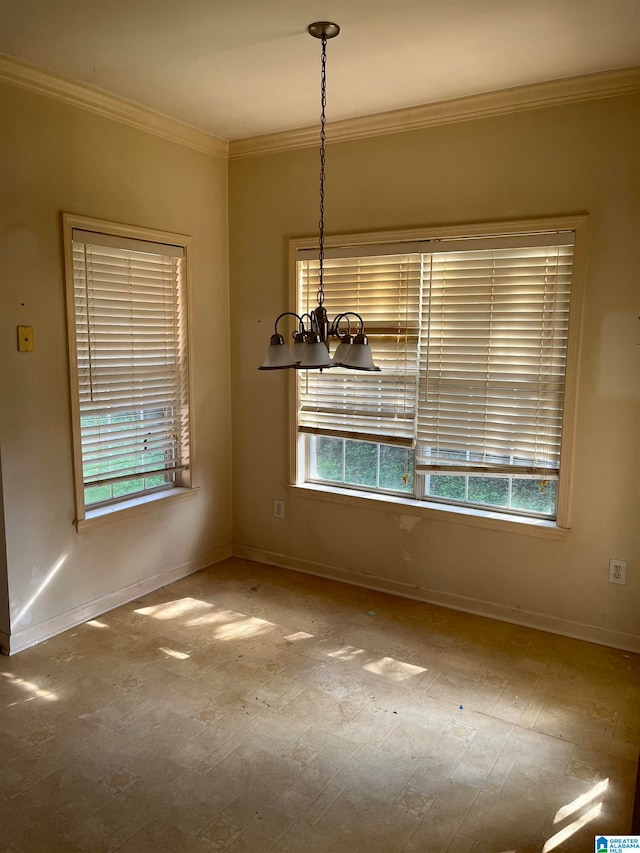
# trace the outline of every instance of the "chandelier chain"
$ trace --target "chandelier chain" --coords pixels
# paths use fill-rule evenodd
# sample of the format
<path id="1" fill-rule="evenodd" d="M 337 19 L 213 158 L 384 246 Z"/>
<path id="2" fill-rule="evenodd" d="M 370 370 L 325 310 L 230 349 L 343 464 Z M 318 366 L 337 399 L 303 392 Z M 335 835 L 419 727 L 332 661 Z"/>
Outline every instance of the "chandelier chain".
<path id="1" fill-rule="evenodd" d="M 320 142 L 320 204 L 319 209 L 320 213 L 319 224 L 319 277 L 317 299 L 318 304 L 322 307 L 324 300 L 324 216 L 325 210 L 324 206 L 325 192 L 325 142 L 326 134 L 325 129 L 326 119 L 325 115 L 326 101 L 326 51 L 327 37 L 323 34 L 322 39 L 321 80 L 321 119 Z"/>
<path id="2" fill-rule="evenodd" d="M 343 311 L 330 320 L 324 305 L 325 298 L 324 285 L 325 238 L 326 79 L 327 41 L 340 33 L 340 27 L 333 22 L 317 21 L 307 27 L 308 34 L 321 41 L 321 119 L 320 136 L 319 245 L 317 291 L 317 306 L 301 313 L 286 311 L 277 316 L 264 362 L 259 369 L 266 370 L 289 369 L 322 371 L 327 368 L 338 367 L 366 371 L 381 371 L 373 362 L 371 350 L 364 329 L 364 323 L 360 314 L 353 311 Z M 286 317 L 295 317 L 298 323 L 297 331 L 293 332 L 293 346 L 290 351 L 283 335 L 278 332 L 278 323 Z M 338 347 L 332 359 L 330 349 L 331 338 L 339 339 Z M 358 332 L 352 336 L 350 322 L 351 318 L 358 321 Z M 346 331 L 341 332 L 341 323 L 346 324 Z"/>

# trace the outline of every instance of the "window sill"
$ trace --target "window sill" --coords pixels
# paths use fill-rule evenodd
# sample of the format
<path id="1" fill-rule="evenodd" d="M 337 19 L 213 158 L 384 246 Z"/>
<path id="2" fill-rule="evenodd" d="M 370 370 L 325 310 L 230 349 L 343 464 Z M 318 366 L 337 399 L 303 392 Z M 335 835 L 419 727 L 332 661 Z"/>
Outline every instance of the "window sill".
<path id="1" fill-rule="evenodd" d="M 366 507 L 390 513 L 415 516 L 444 522 L 562 541 L 566 541 L 570 533 L 570 529 L 558 527 L 554 521 L 527 518 L 506 513 L 497 513 L 463 507 L 429 503 L 399 496 L 376 494 L 317 484 L 306 483 L 298 485 L 289 485 L 290 490 L 297 496 L 362 508 Z"/>
<path id="2" fill-rule="evenodd" d="M 75 525 L 79 532 L 101 526 L 117 520 L 128 518 L 158 509 L 160 504 L 164 505 L 195 496 L 199 490 L 198 486 L 193 488 L 173 488 L 146 495 L 135 497 L 117 504 L 110 505 L 87 511 L 85 519 L 76 520 Z"/>

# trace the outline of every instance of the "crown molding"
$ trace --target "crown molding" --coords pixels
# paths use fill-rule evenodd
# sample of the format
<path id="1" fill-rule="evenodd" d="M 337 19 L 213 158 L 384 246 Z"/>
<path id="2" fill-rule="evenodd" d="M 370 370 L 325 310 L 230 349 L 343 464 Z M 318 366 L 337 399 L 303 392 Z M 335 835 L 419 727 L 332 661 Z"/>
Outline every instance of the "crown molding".
<path id="1" fill-rule="evenodd" d="M 327 123 L 327 143 L 333 143 L 401 132 L 546 107 L 640 92 L 640 66 L 617 70 L 551 81 L 443 101 Z M 233 141 L 229 143 L 229 159 L 234 160 L 291 150 L 318 146 L 318 128 L 314 126 Z"/>
<path id="2" fill-rule="evenodd" d="M 101 90 L 47 71 L 0 53 L 0 81 L 8 83 L 61 101 L 128 125 L 135 128 L 216 158 L 226 160 L 228 156 L 228 142 L 206 132 L 124 99 L 116 97 Z"/>
<path id="3" fill-rule="evenodd" d="M 341 142 L 389 134 L 558 105 L 640 92 L 640 66 L 534 84 L 493 92 L 480 94 L 327 123 L 327 143 Z M 233 160 L 316 146 L 318 142 L 318 128 L 313 126 L 237 140 L 229 142 L 199 129 L 93 87 L 43 70 L 8 55 L 0 54 L 0 80 L 87 110 L 219 159 Z"/>

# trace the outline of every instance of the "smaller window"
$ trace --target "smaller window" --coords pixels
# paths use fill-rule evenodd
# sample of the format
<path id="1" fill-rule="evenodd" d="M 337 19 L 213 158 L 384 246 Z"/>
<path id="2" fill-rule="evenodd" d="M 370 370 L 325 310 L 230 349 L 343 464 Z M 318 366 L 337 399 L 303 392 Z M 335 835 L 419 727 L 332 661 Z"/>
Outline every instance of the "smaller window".
<path id="1" fill-rule="evenodd" d="M 79 521 L 95 510 L 115 506 L 153 493 L 190 485 L 190 431 L 186 268 L 188 239 L 146 230 L 65 216 L 65 240 L 67 252 L 67 297 L 69 326 L 77 516 Z"/>

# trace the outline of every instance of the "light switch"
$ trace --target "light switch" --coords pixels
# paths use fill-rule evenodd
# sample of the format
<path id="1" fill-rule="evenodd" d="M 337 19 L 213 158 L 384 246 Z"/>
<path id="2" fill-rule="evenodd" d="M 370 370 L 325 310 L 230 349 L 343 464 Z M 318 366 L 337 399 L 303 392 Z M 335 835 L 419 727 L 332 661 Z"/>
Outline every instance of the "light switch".
<path id="1" fill-rule="evenodd" d="M 18 352 L 34 352 L 33 330 L 32 326 L 18 326 Z"/>

